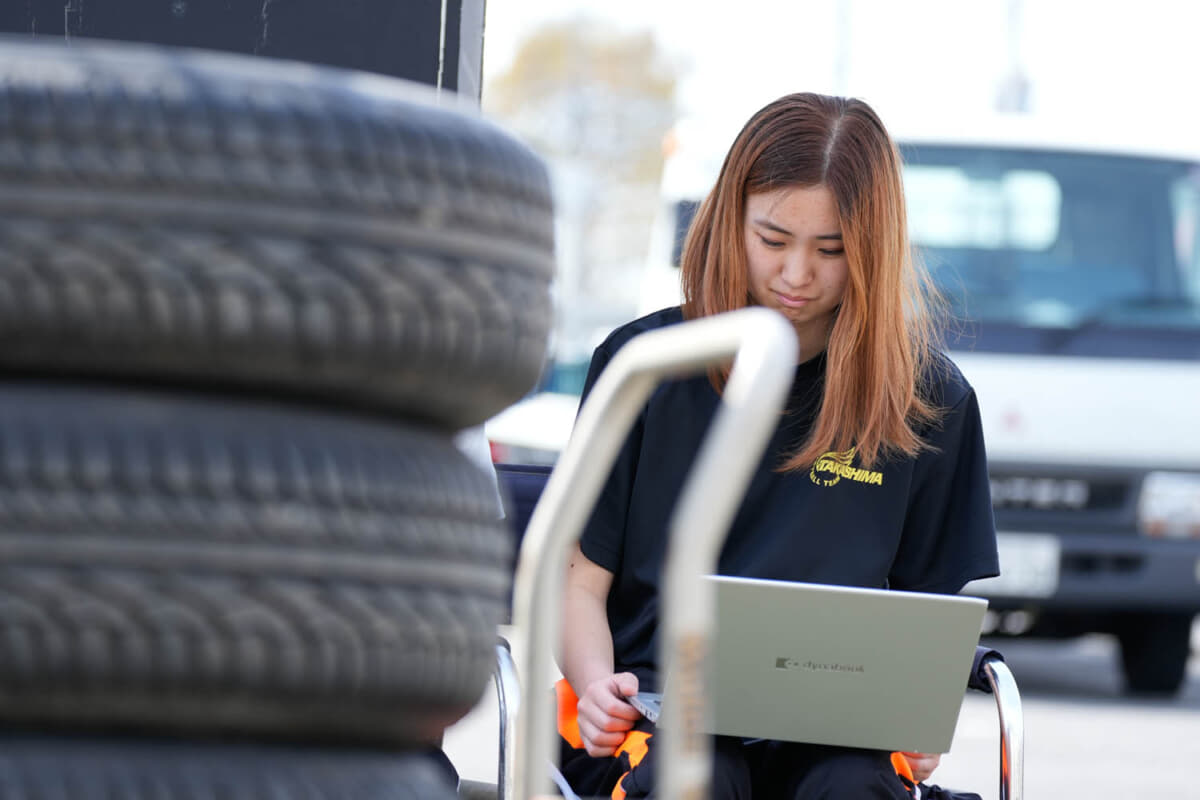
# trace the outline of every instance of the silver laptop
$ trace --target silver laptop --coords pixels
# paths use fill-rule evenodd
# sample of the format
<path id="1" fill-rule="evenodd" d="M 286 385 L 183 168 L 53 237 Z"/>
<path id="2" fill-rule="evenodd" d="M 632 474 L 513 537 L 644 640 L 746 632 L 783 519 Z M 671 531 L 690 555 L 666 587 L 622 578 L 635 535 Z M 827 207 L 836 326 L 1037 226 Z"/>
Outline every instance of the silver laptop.
<path id="1" fill-rule="evenodd" d="M 710 683 L 714 710 L 711 733 L 726 735 L 879 749 L 942 753 L 950 748 L 987 606 L 986 599 L 716 576 L 708 576 L 716 594 L 716 634 Z M 645 694 L 633 702 L 653 719 L 657 717 L 661 696 Z"/>

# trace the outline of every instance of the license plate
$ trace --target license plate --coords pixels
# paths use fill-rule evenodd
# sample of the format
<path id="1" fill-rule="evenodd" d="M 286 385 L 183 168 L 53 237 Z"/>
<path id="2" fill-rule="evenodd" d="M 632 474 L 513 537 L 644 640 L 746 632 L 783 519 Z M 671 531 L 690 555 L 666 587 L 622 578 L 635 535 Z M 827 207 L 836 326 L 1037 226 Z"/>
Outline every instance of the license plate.
<path id="1" fill-rule="evenodd" d="M 997 540 L 1001 573 L 999 577 L 972 581 L 964 588 L 963 593 L 996 596 L 1046 597 L 1053 595 L 1058 588 L 1061 547 L 1058 537 L 1051 534 L 1029 533 L 997 533 Z"/>

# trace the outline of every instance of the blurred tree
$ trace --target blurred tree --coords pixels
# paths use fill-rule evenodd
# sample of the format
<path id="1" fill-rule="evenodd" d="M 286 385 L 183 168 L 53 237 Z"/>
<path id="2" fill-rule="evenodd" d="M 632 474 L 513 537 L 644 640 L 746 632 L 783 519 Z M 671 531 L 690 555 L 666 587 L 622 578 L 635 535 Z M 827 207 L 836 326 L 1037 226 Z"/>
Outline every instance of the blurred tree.
<path id="1" fill-rule="evenodd" d="M 555 186 L 558 223 L 559 296 L 561 312 L 559 358 L 572 359 L 572 351 L 590 350 L 594 327 L 605 328 L 628 316 L 636 306 L 640 278 L 647 256 L 651 226 L 658 205 L 664 140 L 676 119 L 676 70 L 650 33 L 622 31 L 583 17 L 538 28 L 521 44 L 509 68 L 485 86 L 482 101 L 485 112 L 527 142 L 549 163 Z"/>
<path id="2" fill-rule="evenodd" d="M 538 149 L 548 156 L 583 156 L 616 170 L 621 179 L 657 182 L 662 164 L 661 141 L 674 120 L 676 74 L 649 32 L 627 34 L 583 17 L 542 27 L 523 42 L 509 69 L 486 86 L 485 109 L 511 123 Z"/>

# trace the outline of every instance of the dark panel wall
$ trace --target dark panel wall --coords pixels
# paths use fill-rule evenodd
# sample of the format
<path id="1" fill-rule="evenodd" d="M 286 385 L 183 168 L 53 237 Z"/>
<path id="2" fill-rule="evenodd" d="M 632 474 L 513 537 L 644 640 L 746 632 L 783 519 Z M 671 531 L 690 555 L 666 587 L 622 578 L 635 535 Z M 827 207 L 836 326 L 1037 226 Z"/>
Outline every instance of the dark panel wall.
<path id="1" fill-rule="evenodd" d="M 376 72 L 455 90 L 460 89 L 460 72 L 465 72 L 462 90 L 478 98 L 484 0 L 0 0 L 0 31 L 50 37 L 79 36 L 205 48 L 291 59 Z"/>

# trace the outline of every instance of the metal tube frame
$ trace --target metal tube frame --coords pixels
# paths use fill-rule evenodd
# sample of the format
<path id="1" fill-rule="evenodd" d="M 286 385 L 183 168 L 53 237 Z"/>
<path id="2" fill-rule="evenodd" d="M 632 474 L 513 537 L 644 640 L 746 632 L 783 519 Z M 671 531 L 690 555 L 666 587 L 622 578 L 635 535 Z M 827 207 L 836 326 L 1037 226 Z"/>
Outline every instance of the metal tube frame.
<path id="1" fill-rule="evenodd" d="M 1001 659 L 989 659 L 983 663 L 983 671 L 997 705 L 1000 727 L 1000 771 L 999 800 L 1023 800 L 1024 727 L 1021 700 L 1015 679 L 1006 664 Z"/>
<path id="2" fill-rule="evenodd" d="M 561 601 L 569 547 L 578 539 L 631 426 L 655 387 L 664 380 L 693 374 L 733 358 L 733 365 L 716 416 L 687 479 L 673 517 L 665 569 L 660 669 L 671 669 L 660 737 L 664 754 L 658 787 L 660 797 L 705 797 L 711 775 L 711 754 L 704 723 L 710 713 L 704 663 L 711 643 L 713 602 L 699 576 L 715 570 L 717 555 L 746 487 L 774 429 L 793 377 L 798 353 L 794 331 L 779 313 L 752 307 L 641 334 L 622 347 L 598 379 L 532 515 L 520 550 L 514 586 L 513 624 L 520 632 L 527 699 L 517 712 L 511 796 L 523 799 L 548 794 L 551 783 L 546 765 L 553 757 L 552 654 L 557 654 L 562 620 Z"/>
<path id="3" fill-rule="evenodd" d="M 509 737 L 516 728 L 517 713 L 521 703 L 521 687 L 514 661 L 508 645 L 503 641 L 496 646 L 497 661 L 493 676 L 498 700 L 499 732 L 498 746 L 499 754 L 497 773 L 498 800 L 514 800 L 512 776 L 514 769 L 514 749 L 510 746 Z"/>

